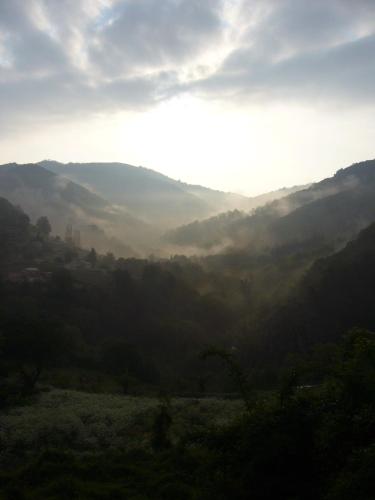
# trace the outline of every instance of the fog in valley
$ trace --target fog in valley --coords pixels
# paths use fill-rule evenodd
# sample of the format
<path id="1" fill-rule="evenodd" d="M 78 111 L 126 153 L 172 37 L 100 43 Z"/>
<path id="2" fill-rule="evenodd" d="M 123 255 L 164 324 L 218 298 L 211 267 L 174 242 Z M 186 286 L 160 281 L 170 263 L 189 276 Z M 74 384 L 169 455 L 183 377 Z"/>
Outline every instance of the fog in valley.
<path id="1" fill-rule="evenodd" d="M 58 0 L 0 0 L 0 500 L 68 499 L 133 500 L 367 500 L 374 499 L 375 441 L 375 212 L 374 93 L 375 3 L 371 0 Z"/>

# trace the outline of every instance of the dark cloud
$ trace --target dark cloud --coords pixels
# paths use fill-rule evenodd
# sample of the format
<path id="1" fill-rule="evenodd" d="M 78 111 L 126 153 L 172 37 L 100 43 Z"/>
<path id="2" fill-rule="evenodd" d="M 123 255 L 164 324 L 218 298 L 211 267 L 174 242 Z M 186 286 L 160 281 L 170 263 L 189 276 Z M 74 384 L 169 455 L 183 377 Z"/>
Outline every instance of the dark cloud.
<path id="1" fill-rule="evenodd" d="M 63 47 L 58 43 L 47 33 L 35 28 L 31 18 L 31 11 L 25 7 L 25 3 L 18 0 L 11 1 L 5 0 L 0 3 L 0 34 L 2 35 L 4 51 L 8 60 L 12 67 L 8 74 L 10 78 L 16 73 L 27 72 L 26 76 L 30 76 L 29 72 L 34 73 L 40 73 L 40 71 L 50 72 L 60 65 L 64 66 L 66 63 L 66 55 Z"/>
<path id="2" fill-rule="evenodd" d="M 196 92 L 206 96 L 243 99 L 295 99 L 312 103 L 315 98 L 328 101 L 340 99 L 346 104 L 372 102 L 375 98 L 375 0 L 78 0 L 0 0 L 0 127 L 4 130 L 28 119 L 37 121 L 129 109 L 144 109 L 181 92 Z M 206 53 L 214 54 L 215 64 L 210 66 L 205 57 Z"/>
<path id="3" fill-rule="evenodd" d="M 300 54 L 275 62 L 259 59 L 253 49 L 237 51 L 222 67 L 216 74 L 205 80 L 194 83 L 193 88 L 210 95 L 230 95 L 239 99 L 246 97 L 253 99 L 281 99 L 285 98 L 303 101 L 314 99 L 335 102 L 342 101 L 350 105 L 364 103 L 375 100 L 375 36 L 371 35 L 336 47 Z"/>
<path id="4" fill-rule="evenodd" d="M 158 77 L 139 77 L 119 79 L 98 85 L 93 85 L 83 79 L 81 73 L 73 71 L 64 75 L 53 75 L 38 79 L 34 78 L 26 81 L 16 81 L 0 84 L 0 108 L 2 112 L 0 119 L 0 128 L 4 133 L 7 129 L 11 132 L 17 124 L 22 127 L 43 123 L 47 120 L 58 121 L 80 118 L 94 114 L 115 112 L 120 109 L 133 110 L 140 110 L 149 108 L 162 99 Z M 160 75 L 160 79 L 164 79 L 164 75 Z"/>
<path id="5" fill-rule="evenodd" d="M 268 8 L 259 16 L 257 24 L 246 30 L 239 47 L 232 51 L 215 73 L 208 78 L 192 84 L 193 88 L 209 95 L 256 99 L 282 99 L 286 98 L 312 102 L 311 99 L 336 102 L 340 100 L 348 104 L 368 102 L 375 100 L 375 2 L 364 0 L 349 1 L 345 0 L 315 0 L 311 2 L 307 0 L 279 0 L 268 2 Z"/>
<path id="6" fill-rule="evenodd" d="M 151 106 L 170 94 L 169 88 L 175 87 L 180 65 L 205 50 L 215 37 L 221 37 L 221 13 L 222 0 L 162 0 L 42 0 L 0 0 L 0 104 L 1 108 L 0 125 L 4 129 L 23 117 L 39 120 L 45 115 L 53 119 L 66 115 L 144 108 Z"/>
<path id="7" fill-rule="evenodd" d="M 221 6 L 223 2 L 216 0 L 127 0 L 118 4 L 112 11 L 110 21 L 96 35 L 96 45 L 92 50 L 92 55 L 102 67 L 117 72 L 124 69 L 132 71 L 142 68 L 153 68 L 171 64 L 181 64 L 203 51 L 222 34 Z"/>

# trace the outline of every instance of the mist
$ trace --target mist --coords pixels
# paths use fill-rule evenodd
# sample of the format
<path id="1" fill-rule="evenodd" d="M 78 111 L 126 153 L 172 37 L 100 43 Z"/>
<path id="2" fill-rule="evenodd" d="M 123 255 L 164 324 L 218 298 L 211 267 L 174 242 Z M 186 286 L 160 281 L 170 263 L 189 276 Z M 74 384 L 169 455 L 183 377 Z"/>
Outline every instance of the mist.
<path id="1" fill-rule="evenodd" d="M 375 1 L 365 0 L 0 0 L 0 500 L 249 500 L 368 500 L 374 498 L 375 333 L 375 214 L 374 93 Z"/>

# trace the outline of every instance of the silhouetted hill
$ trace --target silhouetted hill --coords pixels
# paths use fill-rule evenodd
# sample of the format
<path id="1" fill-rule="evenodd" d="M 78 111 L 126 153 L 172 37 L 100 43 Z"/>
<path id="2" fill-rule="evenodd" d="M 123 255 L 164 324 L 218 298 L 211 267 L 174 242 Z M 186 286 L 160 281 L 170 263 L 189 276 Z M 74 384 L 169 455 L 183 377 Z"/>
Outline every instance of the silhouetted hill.
<path id="1" fill-rule="evenodd" d="M 197 218 L 203 218 L 227 209 L 236 207 L 240 208 L 247 202 L 247 198 L 240 195 L 213 190 L 199 186 L 193 186 L 177 181 L 150 169 L 119 163 L 72 163 L 66 164 L 50 161 L 42 161 L 40 165 L 54 172 L 65 176 L 88 187 L 114 204 L 123 206 L 135 215 L 141 217 L 150 222 L 162 226 L 172 226 L 193 220 Z"/>
<path id="2" fill-rule="evenodd" d="M 317 183 L 305 190 L 295 193 L 256 211 L 254 216 L 240 221 L 231 227 L 231 235 L 233 243 L 258 249 L 300 242 L 315 238 L 320 238 L 326 242 L 341 244 L 354 237 L 362 229 L 375 220 L 375 161 L 368 161 L 353 165 L 349 168 L 340 170 L 332 177 Z"/>
<path id="3" fill-rule="evenodd" d="M 185 247 L 199 248 L 215 252 L 215 246 L 219 246 L 219 250 L 224 247 L 222 246 L 231 242 L 226 240 L 228 229 L 233 223 L 246 217 L 246 213 L 238 210 L 225 212 L 201 221 L 196 221 L 169 231 L 165 235 L 165 240 L 174 245 Z"/>
<path id="4" fill-rule="evenodd" d="M 237 209 L 224 212 L 204 220 L 196 221 L 190 223 L 173 229 L 167 232 L 163 238 L 171 244 L 180 246 L 201 248 L 215 252 L 221 249 L 225 246 L 231 243 L 229 236 L 232 224 L 248 217 L 249 211 L 254 210 L 267 204 L 285 197 L 290 194 L 306 189 L 309 186 L 295 186 L 288 188 L 284 188 L 247 199 L 246 204 L 241 211 Z"/>
<path id="5" fill-rule="evenodd" d="M 0 165 L 0 195 L 7 199 L 12 203 L 18 205 L 34 220 L 43 215 L 47 216 L 50 220 L 55 233 L 64 236 L 67 223 L 82 231 L 84 245 L 97 247 L 99 251 L 113 250 L 120 254 L 129 255 L 130 249 L 120 241 L 115 241 L 111 235 L 116 235 L 120 240 L 126 230 L 129 240 L 147 226 L 146 225 L 123 211 L 116 209 L 107 201 L 82 186 L 52 172 L 38 165 L 32 164 L 20 165 L 14 164 Z M 93 227 L 98 229 L 93 231 Z"/>
<path id="6" fill-rule="evenodd" d="M 20 209 L 14 206 L 7 200 L 0 197 L 0 267 L 18 251 L 21 251 L 28 242 L 29 232 L 29 219 L 25 213 Z"/>
<path id="7" fill-rule="evenodd" d="M 375 331 L 375 222 L 362 231 L 356 239 L 348 243 L 340 252 L 319 260 L 313 265 L 284 306 L 276 308 L 270 317 L 266 319 L 260 327 L 258 333 L 261 337 L 261 343 L 271 359 L 284 357 L 291 352 L 304 352 L 317 343 L 335 342 L 351 328 L 358 327 Z"/>
<path id="8" fill-rule="evenodd" d="M 20 165 L 14 164 L 0 166 L 0 187 L 1 193 L 11 198 L 21 201 L 29 207 L 29 213 L 40 210 L 40 202 L 48 203 L 57 208 L 61 208 L 62 204 L 68 204 L 71 208 L 79 209 L 92 216 L 103 215 L 103 210 L 110 209 L 110 204 L 102 198 L 81 186 L 38 165 L 32 164 Z"/>
<path id="9" fill-rule="evenodd" d="M 120 163 L 74 163 L 64 164 L 52 161 L 42 161 L 39 165 L 88 187 L 114 204 L 122 206 L 135 215 L 151 223 L 164 228 L 173 227 L 235 209 L 248 211 L 297 189 L 298 187 L 281 190 L 251 198 L 233 193 L 229 193 L 177 181 L 155 171 L 142 167 L 137 167 Z"/>
<path id="10" fill-rule="evenodd" d="M 338 171 L 334 176 L 258 208 L 249 216 L 236 216 L 232 221 L 229 217 L 226 225 L 217 224 L 213 221 L 199 225 L 182 227 L 169 234 L 169 240 L 176 244 L 200 247 L 223 246 L 255 252 L 260 252 L 280 246 L 304 242 L 313 239 L 321 239 L 323 243 L 339 245 L 345 243 L 375 219 L 375 160 L 356 164 Z"/>

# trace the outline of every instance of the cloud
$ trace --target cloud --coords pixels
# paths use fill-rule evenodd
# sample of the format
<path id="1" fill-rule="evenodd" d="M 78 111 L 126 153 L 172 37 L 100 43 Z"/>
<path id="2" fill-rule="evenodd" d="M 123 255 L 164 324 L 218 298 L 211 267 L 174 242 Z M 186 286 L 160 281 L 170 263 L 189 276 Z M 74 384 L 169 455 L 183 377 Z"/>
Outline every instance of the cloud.
<path id="1" fill-rule="evenodd" d="M 375 61 L 372 57 L 375 53 L 375 34 L 325 50 L 312 51 L 277 61 L 261 60 L 255 55 L 253 49 L 237 51 L 235 55 L 223 65 L 218 72 L 207 79 L 194 83 L 193 87 L 207 95 L 230 95 L 239 100 L 247 98 L 255 100 L 288 99 L 312 103 L 311 99 L 324 103 L 331 102 L 345 103 L 351 106 L 375 102 Z"/>
<path id="2" fill-rule="evenodd" d="M 33 19 L 32 0 L 26 9 L 25 3 L 18 0 L 11 1 L 6 0 L 0 3 L 0 39 L 2 42 L 3 51 L 7 58 L 8 78 L 26 78 L 32 75 L 40 75 L 42 72 L 49 73 L 66 65 L 66 55 L 64 49 L 48 32 L 38 29 Z"/>
<path id="3" fill-rule="evenodd" d="M 145 109 L 182 92 L 196 93 L 207 98 L 231 99 L 240 103 L 244 100 L 294 99 L 311 103 L 313 99 L 327 101 L 338 100 L 348 105 L 374 101 L 375 51 L 375 2 L 371 0 L 188 0 L 27 0 L 0 0 L 0 129 L 4 132 L 31 123 L 126 110 Z"/>
<path id="4" fill-rule="evenodd" d="M 78 114 L 103 113 L 124 110 L 144 109 L 153 105 L 170 95 L 170 89 L 175 88 L 182 64 L 188 64 L 208 48 L 209 44 L 222 35 L 220 14 L 223 0 L 162 0 L 46 0 L 3 0 L 0 4 L 0 104 L 1 108 L 0 127 L 4 131 L 25 120 L 34 122 L 44 119 L 54 120 Z"/>
<path id="5" fill-rule="evenodd" d="M 222 32 L 222 20 L 220 16 L 223 2 L 215 0 L 166 0 L 129 0 L 118 3 L 113 9 L 109 18 L 102 28 L 95 34 L 94 45 L 91 49 L 91 57 L 99 64 L 100 68 L 116 73 L 126 70 L 132 72 L 136 71 L 182 65 L 206 50 L 209 45 L 215 42 Z"/>
<path id="6" fill-rule="evenodd" d="M 265 3 L 253 2 L 252 7 L 258 14 L 256 23 L 245 29 L 239 45 L 225 59 L 215 73 L 204 79 L 191 83 L 194 89 L 208 96 L 236 98 L 242 100 L 247 98 L 255 100 L 290 99 L 312 103 L 311 99 L 325 102 L 334 101 L 343 102 L 351 105 L 372 102 L 375 98 L 375 57 L 375 2 L 364 0 L 353 2 L 346 0 L 316 0 L 312 2 L 305 0 L 279 0 L 266 2 L 268 9 L 264 8 Z M 245 1 L 244 6 L 245 12 L 250 19 L 249 6 Z"/>

